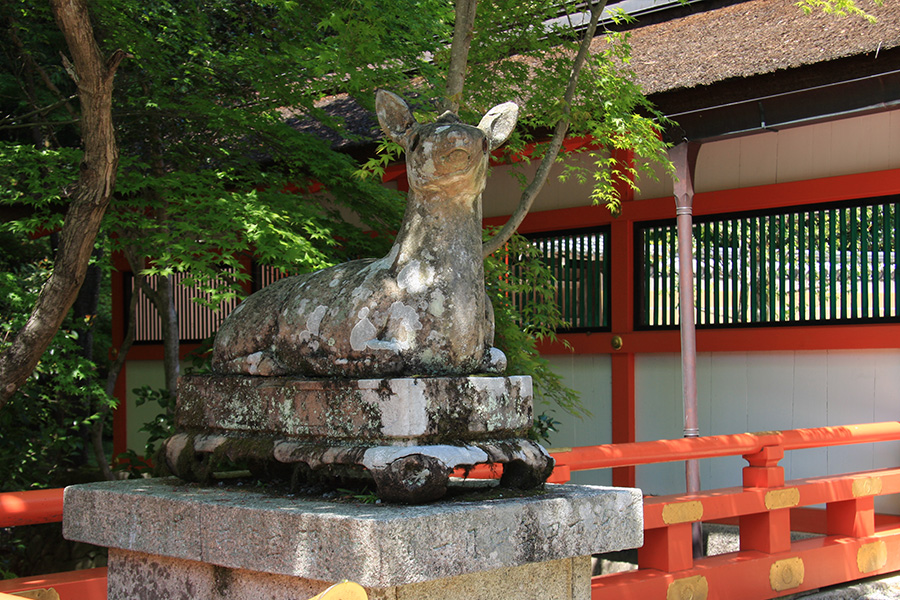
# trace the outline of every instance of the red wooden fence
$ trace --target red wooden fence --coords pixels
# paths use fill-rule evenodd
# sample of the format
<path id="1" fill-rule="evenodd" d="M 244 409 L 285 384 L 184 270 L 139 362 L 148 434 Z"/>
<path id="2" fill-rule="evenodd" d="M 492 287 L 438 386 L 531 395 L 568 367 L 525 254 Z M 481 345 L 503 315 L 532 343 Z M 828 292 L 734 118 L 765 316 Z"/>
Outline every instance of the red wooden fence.
<path id="1" fill-rule="evenodd" d="M 786 481 L 779 462 L 789 450 L 896 440 L 900 438 L 900 421 L 857 425 L 576 448 L 554 453 L 562 472 L 725 456 L 742 455 L 749 464 L 743 468 L 743 486 L 685 494 L 646 498 L 644 505 L 645 542 L 638 554 L 639 570 L 593 578 L 592 597 L 629 599 L 674 598 L 739 600 L 772 598 L 900 570 L 900 520 L 881 519 L 876 527 L 874 496 L 900 492 L 900 468 Z M 739 523 L 740 551 L 722 555 L 693 559 L 691 524 L 700 521 L 734 521 Z M 791 542 L 792 512 L 796 521 L 807 515 L 801 508 L 825 503 L 824 536 Z"/>
<path id="2" fill-rule="evenodd" d="M 763 599 L 786 595 L 900 570 L 900 518 L 874 515 L 874 496 L 900 493 L 900 468 L 784 481 L 784 471 L 779 462 L 789 450 L 900 440 L 900 422 L 881 423 L 559 449 L 552 453 L 558 462 L 550 482 L 566 482 L 573 471 L 740 455 L 749 463 L 743 470 L 743 487 L 703 491 L 699 493 L 644 498 L 645 543 L 638 553 L 638 570 L 595 577 L 592 583 L 592 598 L 643 599 Z M 101 568 L 0 582 L 0 594 L 53 587 L 63 600 L 101 600 L 106 598 L 106 569 Z M 59 521 L 62 515 L 62 490 L 41 490 L 0 494 L 0 527 Z M 740 551 L 697 559 L 692 556 L 691 526 L 697 521 L 735 522 L 739 525 Z M 804 507 L 825 504 L 822 522 L 811 529 L 824 535 L 792 542 L 791 529 L 809 531 L 812 512 Z"/>

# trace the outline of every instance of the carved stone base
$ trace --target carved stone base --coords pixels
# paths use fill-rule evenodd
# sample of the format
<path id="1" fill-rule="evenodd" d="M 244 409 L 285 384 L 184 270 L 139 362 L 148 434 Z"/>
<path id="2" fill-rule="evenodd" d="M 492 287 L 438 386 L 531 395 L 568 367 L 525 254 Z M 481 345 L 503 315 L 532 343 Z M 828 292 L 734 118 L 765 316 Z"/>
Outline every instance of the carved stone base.
<path id="1" fill-rule="evenodd" d="M 414 377 L 375 379 L 308 379 L 296 377 L 268 377 L 233 375 L 205 375 L 180 378 L 175 428 L 182 431 L 233 432 L 289 439 L 326 440 L 336 444 L 381 442 L 387 444 L 439 443 L 524 436 L 533 421 L 531 377 L 524 376 Z"/>
<path id="2" fill-rule="evenodd" d="M 379 497 L 391 502 L 420 503 L 444 497 L 455 469 L 469 469 L 479 464 L 503 464 L 501 485 L 525 490 L 542 485 L 553 469 L 553 460 L 542 447 L 524 437 L 533 420 L 531 378 L 487 376 L 353 380 L 312 380 L 299 378 L 211 375 L 182 378 L 175 421 L 178 432 L 164 443 L 161 457 L 171 473 L 188 481 L 209 482 L 227 464 L 244 464 L 256 477 L 289 479 L 296 485 L 309 481 L 339 484 L 348 479 L 373 479 Z"/>
<path id="3" fill-rule="evenodd" d="M 375 483 L 377 496 L 386 501 L 415 504 L 443 498 L 451 483 L 451 474 L 458 468 L 466 470 L 478 464 L 493 464 L 504 465 L 499 485 L 517 489 L 529 489 L 540 486 L 550 475 L 554 462 L 544 448 L 529 440 L 519 438 L 507 440 L 456 445 L 331 446 L 314 442 L 242 436 L 231 434 L 199 434 L 179 433 L 166 440 L 162 454 L 171 473 L 184 480 L 208 483 L 215 479 L 216 471 L 222 463 L 245 463 L 253 475 L 264 478 L 280 476 L 298 486 L 308 482 L 340 482 L 349 479 L 371 479 Z"/>

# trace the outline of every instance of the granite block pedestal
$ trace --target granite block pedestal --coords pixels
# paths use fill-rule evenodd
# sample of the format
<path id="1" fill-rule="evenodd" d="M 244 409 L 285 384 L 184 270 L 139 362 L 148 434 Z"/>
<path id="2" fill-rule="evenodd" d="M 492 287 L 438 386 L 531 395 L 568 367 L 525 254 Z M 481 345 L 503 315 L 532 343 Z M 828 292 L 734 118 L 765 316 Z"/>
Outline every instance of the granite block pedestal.
<path id="1" fill-rule="evenodd" d="M 590 596 L 590 555 L 642 545 L 642 504 L 639 490 L 549 484 L 546 491 L 523 497 L 466 502 L 455 500 L 417 506 L 355 504 L 281 496 L 236 487 L 204 487 L 168 478 L 78 485 L 65 489 L 64 533 L 67 538 L 110 548 L 108 600 L 249 599 L 295 600 L 308 598 L 345 578 L 364 586 L 372 599 L 399 600 L 501 600 L 588 600 Z"/>

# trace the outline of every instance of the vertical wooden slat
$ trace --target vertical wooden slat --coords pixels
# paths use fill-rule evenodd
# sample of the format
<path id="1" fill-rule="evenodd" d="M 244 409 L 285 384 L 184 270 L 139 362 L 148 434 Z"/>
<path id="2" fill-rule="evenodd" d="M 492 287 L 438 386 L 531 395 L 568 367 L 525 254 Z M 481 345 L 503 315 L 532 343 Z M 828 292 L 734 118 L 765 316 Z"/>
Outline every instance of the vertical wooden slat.
<path id="1" fill-rule="evenodd" d="M 793 242 L 789 241 L 786 235 L 785 220 L 785 215 L 778 215 L 778 231 L 779 237 L 776 241 L 776 246 L 778 257 L 778 261 L 776 268 L 780 289 L 776 292 L 778 305 L 780 312 L 773 320 L 781 322 L 788 320 L 786 314 L 787 299 L 789 288 L 786 284 L 788 272 L 788 268 L 785 259 L 785 250 L 787 245 Z"/>
<path id="2" fill-rule="evenodd" d="M 696 275 L 694 279 L 695 314 L 694 323 L 708 324 L 709 306 L 709 275 L 708 268 L 709 264 L 708 249 L 708 229 L 706 223 L 696 223 L 692 228 L 693 261 L 696 265 L 694 269 Z"/>
<path id="3" fill-rule="evenodd" d="M 894 264 L 893 255 L 891 251 L 891 214 L 897 205 L 895 204 L 885 204 L 881 222 L 882 232 L 881 239 L 883 240 L 884 248 L 884 300 L 882 316 L 887 317 L 891 315 L 891 266 Z"/>
<path id="4" fill-rule="evenodd" d="M 712 223 L 713 233 L 713 265 L 712 276 L 714 288 L 713 289 L 713 323 L 720 324 L 724 321 L 724 312 L 722 309 L 724 296 L 721 292 L 721 287 L 722 278 L 721 267 L 722 259 L 721 254 L 724 249 L 724 233 L 720 228 L 720 221 L 715 221 Z"/>
<path id="5" fill-rule="evenodd" d="M 870 283 L 872 279 L 870 270 L 869 251 L 870 246 L 869 241 L 869 222 L 868 213 L 871 207 L 865 206 L 860 207 L 859 222 L 861 261 L 860 269 L 861 273 L 860 283 L 861 301 L 861 313 L 853 316 L 858 317 L 867 318 L 871 316 L 869 311 L 870 303 Z"/>
<path id="6" fill-rule="evenodd" d="M 657 251 L 659 256 L 658 260 L 659 270 L 659 275 L 661 283 L 661 294 L 658 295 L 660 305 L 665 308 L 661 312 L 658 325 L 667 325 L 669 310 L 669 299 L 671 295 L 669 290 L 668 261 L 668 256 L 669 246 L 667 237 L 663 238 L 662 236 L 667 236 L 667 228 L 664 233 L 662 229 L 658 233 L 659 237 L 658 247 Z"/>
<path id="7" fill-rule="evenodd" d="M 827 318 L 837 318 L 837 295 L 833 289 L 835 277 L 836 261 L 836 221 L 834 212 L 832 210 L 829 221 L 829 245 L 830 271 L 829 280 L 831 284 L 830 305 L 830 313 Z"/>
<path id="8" fill-rule="evenodd" d="M 669 258 L 669 278 L 670 276 L 669 286 L 671 290 L 671 295 L 669 299 L 670 312 L 668 324 L 674 325 L 679 323 L 677 307 L 678 303 L 677 299 L 678 295 L 677 272 L 676 268 L 677 262 L 677 236 L 675 232 L 675 228 L 671 226 L 669 237 L 670 244 L 668 252 Z"/>
<path id="9" fill-rule="evenodd" d="M 846 252 L 845 248 L 849 249 L 850 259 L 850 310 L 843 313 L 844 318 L 853 317 L 858 314 L 859 298 L 859 283 L 860 279 L 859 264 L 859 233 L 857 213 L 859 207 L 853 207 L 841 211 L 842 217 L 842 226 L 844 221 L 843 215 L 848 215 L 849 219 L 849 247 L 843 238 L 840 245 L 842 259 L 846 260 Z M 846 264 L 843 270 L 846 271 Z"/>
<path id="10" fill-rule="evenodd" d="M 881 229 L 879 224 L 883 222 L 883 207 L 882 203 L 871 206 L 872 214 L 872 224 L 871 228 L 872 234 L 872 310 L 873 316 L 878 317 L 883 316 L 880 287 L 881 286 L 880 265 L 882 253 L 882 246 L 880 238 Z"/>
<path id="11" fill-rule="evenodd" d="M 578 308 L 578 327 L 586 327 L 588 324 L 587 315 L 589 278 L 588 273 L 588 262 L 589 258 L 588 247 L 588 234 L 585 233 L 578 236 L 578 284 L 581 289 L 579 294 L 580 300 Z"/>
<path id="12" fill-rule="evenodd" d="M 799 276 L 792 272 L 792 280 L 796 283 L 798 290 L 798 301 L 797 311 L 799 320 L 802 321 L 806 320 L 806 306 L 807 304 L 806 295 L 809 285 L 806 275 L 810 268 L 810 264 L 806 261 L 806 231 L 808 222 L 807 217 L 808 213 L 802 213 L 798 215 L 797 224 L 798 245 L 797 252 L 797 269 Z"/>
<path id="13" fill-rule="evenodd" d="M 775 215 L 768 218 L 768 238 L 767 242 L 768 254 L 767 264 L 768 268 L 767 292 L 768 294 L 768 309 L 767 322 L 774 322 L 778 320 L 777 311 L 778 296 L 780 292 L 778 288 L 780 276 L 778 272 L 778 231 L 780 219 L 780 215 Z"/>
<path id="14" fill-rule="evenodd" d="M 741 310 L 740 293 L 743 282 L 743 274 L 744 262 L 742 253 L 740 252 L 741 242 L 737 232 L 741 224 L 737 220 L 732 220 L 730 224 L 731 236 L 730 244 L 731 258 L 728 264 L 731 266 L 732 300 L 732 312 L 730 322 L 736 323 L 741 321 Z"/>
<path id="15" fill-rule="evenodd" d="M 893 204 L 893 225 L 894 241 L 893 245 L 894 257 L 890 264 L 894 267 L 893 281 L 894 287 L 894 309 L 893 316 L 900 315 L 900 277 L 897 272 L 897 260 L 900 259 L 900 206 Z"/>
<path id="16" fill-rule="evenodd" d="M 748 285 L 750 300 L 750 311 L 747 321 L 752 322 L 759 319 L 757 295 L 760 284 L 758 279 L 756 254 L 760 247 L 756 233 L 757 225 L 757 220 L 754 218 L 749 218 L 749 237 L 747 238 L 747 251 L 750 258 L 750 264 Z"/>
<path id="17" fill-rule="evenodd" d="M 643 285 L 642 310 L 642 314 L 643 324 L 648 326 L 654 325 L 655 317 L 651 320 L 652 311 L 654 307 L 653 301 L 656 293 L 655 286 L 656 278 L 653 276 L 651 268 L 651 230 L 646 228 L 639 232 L 643 254 L 642 258 L 643 262 L 643 274 L 642 281 Z"/>
<path id="18" fill-rule="evenodd" d="M 575 272 L 574 249 L 574 236 L 569 235 L 565 239 L 565 262 L 567 282 L 567 316 L 566 320 L 571 323 L 574 322 L 577 298 Z"/>

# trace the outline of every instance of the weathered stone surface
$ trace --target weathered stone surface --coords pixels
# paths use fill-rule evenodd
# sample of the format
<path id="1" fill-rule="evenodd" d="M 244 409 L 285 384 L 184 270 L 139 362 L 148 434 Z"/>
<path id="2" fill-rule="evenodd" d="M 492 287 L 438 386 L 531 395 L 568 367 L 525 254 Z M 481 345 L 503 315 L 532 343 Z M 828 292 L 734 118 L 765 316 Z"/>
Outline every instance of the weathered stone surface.
<path id="1" fill-rule="evenodd" d="M 331 583 L 295 577 L 220 567 L 209 564 L 113 549 L 110 553 L 109 587 L 108 600 L 195 600 L 199 599 L 234 600 L 300 600 L 309 598 L 329 587 Z M 369 600 L 590 600 L 590 557 L 578 557 L 462 575 L 409 585 L 366 589 Z"/>
<path id="2" fill-rule="evenodd" d="M 282 438 L 369 442 L 373 441 L 414 440 L 418 443 L 463 442 L 471 440 L 524 435 L 533 422 L 531 377 L 456 377 L 344 380 L 312 380 L 293 377 L 269 377 L 205 375 L 180 378 L 176 425 L 180 430 L 224 431 L 274 435 Z"/>
<path id="3" fill-rule="evenodd" d="M 369 479 L 374 480 L 378 497 L 390 502 L 421 503 L 437 500 L 446 493 L 454 468 L 469 469 L 479 464 L 504 465 L 499 485 L 511 489 L 532 489 L 540 486 L 552 472 L 554 460 L 542 446 L 530 440 L 518 438 L 461 444 L 395 445 L 346 445 L 336 446 L 308 441 L 276 440 L 271 438 L 231 434 L 177 433 L 164 442 L 160 459 L 164 461 L 170 473 L 184 480 L 208 484 L 213 482 L 216 471 L 229 470 L 234 463 L 246 464 L 254 476 L 266 479 L 281 478 L 295 483 L 332 481 L 336 478 Z"/>
<path id="4" fill-rule="evenodd" d="M 465 124 L 449 112 L 430 124 L 418 124 L 408 106 L 398 96 L 380 90 L 375 101 L 379 120 L 386 133 L 406 149 L 409 190 L 405 217 L 393 247 L 385 258 L 350 262 L 310 274 L 285 278 L 248 297 L 223 323 L 214 342 L 213 366 L 217 372 L 274 375 L 336 376 L 357 378 L 405 375 L 453 375 L 503 371 L 506 359 L 493 347 L 493 316 L 484 292 L 481 231 L 481 201 L 490 150 L 503 142 L 513 129 L 518 108 L 510 102 L 491 110 L 476 128 Z"/>
<path id="5" fill-rule="evenodd" d="M 550 486 L 544 495 L 476 502 L 446 502 L 425 506 L 355 505 L 277 497 L 247 490 L 198 487 L 167 479 L 95 483 L 66 488 L 63 530 L 67 538 L 119 549 L 207 563 L 224 567 L 331 582 L 349 578 L 368 588 L 388 588 L 478 572 L 570 558 L 642 545 L 642 504 L 639 490 L 580 486 Z"/>

